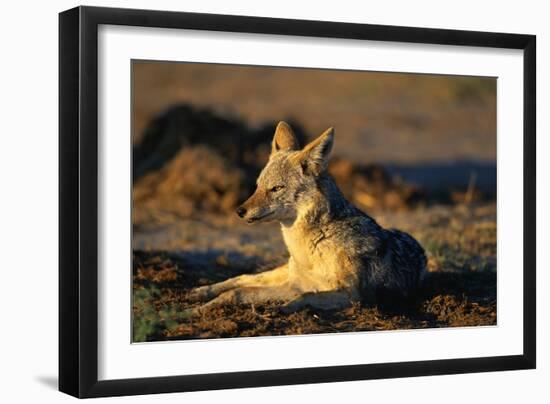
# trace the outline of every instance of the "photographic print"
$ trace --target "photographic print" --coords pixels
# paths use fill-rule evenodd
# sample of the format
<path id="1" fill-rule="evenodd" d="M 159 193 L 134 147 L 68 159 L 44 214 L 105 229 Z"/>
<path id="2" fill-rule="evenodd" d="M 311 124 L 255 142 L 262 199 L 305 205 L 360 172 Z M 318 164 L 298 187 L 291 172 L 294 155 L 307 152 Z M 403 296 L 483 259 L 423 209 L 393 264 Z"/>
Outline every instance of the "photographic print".
<path id="1" fill-rule="evenodd" d="M 59 15 L 59 390 L 79 398 L 366 380 L 536 368 L 536 39 L 534 35 L 244 16 L 80 6 Z"/>
<path id="2" fill-rule="evenodd" d="M 496 78 L 360 71 L 132 60 L 132 342 L 335 333 L 449 327 L 493 326 L 497 324 L 496 197 Z"/>

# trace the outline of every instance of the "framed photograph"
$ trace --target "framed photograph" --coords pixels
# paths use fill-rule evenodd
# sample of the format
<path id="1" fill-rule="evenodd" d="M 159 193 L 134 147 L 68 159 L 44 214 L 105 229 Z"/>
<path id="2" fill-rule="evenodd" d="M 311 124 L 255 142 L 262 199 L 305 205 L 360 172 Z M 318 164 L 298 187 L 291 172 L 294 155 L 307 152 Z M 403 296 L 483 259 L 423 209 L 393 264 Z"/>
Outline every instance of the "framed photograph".
<path id="1" fill-rule="evenodd" d="M 535 36 L 528 35 L 173 12 L 80 7 L 59 14 L 60 146 L 59 390 L 79 398 L 433 375 L 536 368 L 535 317 Z"/>

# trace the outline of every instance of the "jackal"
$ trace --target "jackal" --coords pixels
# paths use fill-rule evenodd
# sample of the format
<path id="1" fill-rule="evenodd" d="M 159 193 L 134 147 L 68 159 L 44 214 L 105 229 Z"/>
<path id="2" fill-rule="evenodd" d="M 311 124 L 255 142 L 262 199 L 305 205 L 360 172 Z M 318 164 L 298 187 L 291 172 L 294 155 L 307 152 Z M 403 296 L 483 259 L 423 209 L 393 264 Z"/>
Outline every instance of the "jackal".
<path id="1" fill-rule="evenodd" d="M 224 304 L 280 302 L 282 312 L 292 312 L 308 306 L 317 309 L 341 309 L 358 300 L 373 301 L 382 293 L 404 297 L 410 296 L 420 284 L 426 267 L 426 258 L 423 248 L 411 235 L 395 229 L 384 229 L 373 219 L 346 200 L 327 171 L 328 160 L 334 141 L 334 130 L 330 127 L 316 139 L 301 149 L 291 127 L 284 122 L 280 122 L 275 131 L 269 161 L 258 177 L 256 191 L 235 212 L 249 223 L 280 221 L 283 238 L 291 256 L 286 264 L 262 273 L 241 275 L 222 282 L 193 289 L 189 296 L 192 301 L 209 301 L 196 309 L 192 309 L 195 313 L 213 306 Z"/>

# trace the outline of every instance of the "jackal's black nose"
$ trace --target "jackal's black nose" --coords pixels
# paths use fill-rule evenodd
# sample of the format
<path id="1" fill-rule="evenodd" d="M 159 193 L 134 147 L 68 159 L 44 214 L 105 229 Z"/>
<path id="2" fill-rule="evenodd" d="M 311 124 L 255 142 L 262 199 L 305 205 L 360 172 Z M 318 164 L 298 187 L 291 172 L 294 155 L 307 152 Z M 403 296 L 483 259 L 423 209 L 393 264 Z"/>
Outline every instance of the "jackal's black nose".
<path id="1" fill-rule="evenodd" d="M 247 211 L 244 207 L 241 206 L 236 209 L 236 211 L 237 215 L 241 217 L 241 219 L 245 215 Z"/>

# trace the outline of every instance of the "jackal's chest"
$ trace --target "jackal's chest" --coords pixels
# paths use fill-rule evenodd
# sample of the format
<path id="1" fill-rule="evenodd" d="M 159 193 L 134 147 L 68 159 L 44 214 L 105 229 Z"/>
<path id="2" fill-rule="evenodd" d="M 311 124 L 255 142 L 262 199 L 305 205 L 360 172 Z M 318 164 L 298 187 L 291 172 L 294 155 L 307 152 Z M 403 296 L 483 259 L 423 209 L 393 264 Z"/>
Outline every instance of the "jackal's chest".
<path id="1" fill-rule="evenodd" d="M 283 236 L 291 257 L 289 264 L 289 275 L 295 287 L 300 288 L 304 291 L 314 292 L 335 290 L 341 287 L 348 287 L 356 277 L 349 274 L 354 270 L 344 256 L 340 257 L 339 251 L 333 240 L 321 229 L 283 228 Z"/>
<path id="2" fill-rule="evenodd" d="M 282 231 L 284 240 L 290 254 L 297 266 L 304 270 L 311 269 L 313 268 L 318 260 L 318 255 L 317 247 L 322 237 L 318 232 L 313 232 L 309 229 L 298 226 L 294 226 L 291 228 L 283 228 Z"/>

